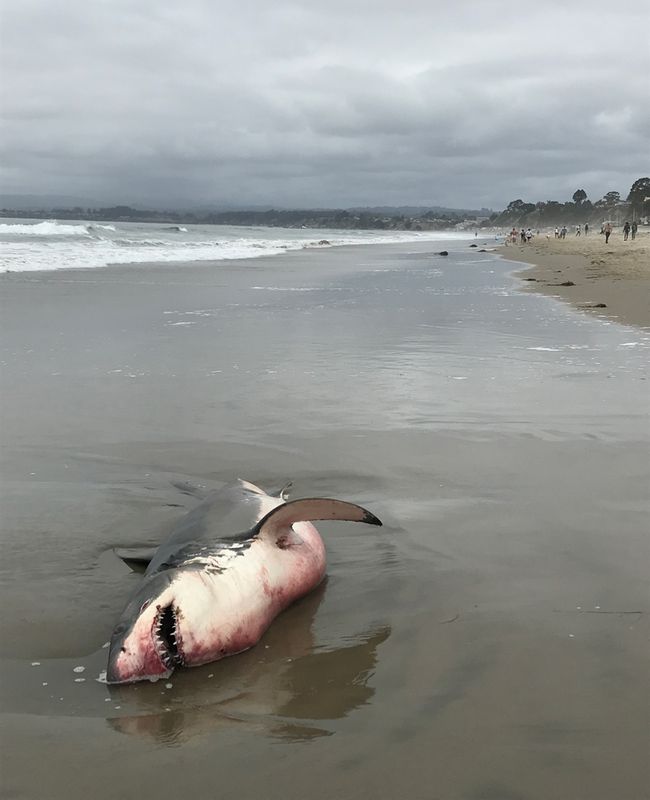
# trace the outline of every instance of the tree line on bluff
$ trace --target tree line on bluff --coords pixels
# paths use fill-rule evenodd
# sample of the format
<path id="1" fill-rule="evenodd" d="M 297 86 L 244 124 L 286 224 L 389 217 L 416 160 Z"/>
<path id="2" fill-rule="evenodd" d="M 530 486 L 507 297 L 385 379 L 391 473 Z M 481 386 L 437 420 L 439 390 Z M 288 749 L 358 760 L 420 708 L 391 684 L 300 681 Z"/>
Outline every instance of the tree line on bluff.
<path id="1" fill-rule="evenodd" d="M 236 210 L 219 212 L 154 210 L 138 209 L 123 205 L 88 209 L 83 207 L 42 209 L 0 209 L 0 217 L 25 218 L 54 218 L 63 220 L 116 221 L 167 223 L 176 224 L 205 224 L 299 228 L 359 229 L 382 230 L 445 230 L 456 227 L 460 222 L 477 220 L 478 212 L 448 209 L 444 211 L 430 210 L 414 214 L 406 214 L 388 210 L 382 214 L 359 210 L 324 209 L 306 210 L 276 209 L 262 210 Z"/>
<path id="2" fill-rule="evenodd" d="M 492 214 L 486 224 L 492 226 L 510 226 L 539 227 L 563 224 L 581 224 L 588 223 L 600 225 L 603 221 L 626 219 L 639 219 L 650 216 L 650 177 L 641 177 L 634 182 L 625 201 L 621 199 L 620 193 L 616 191 L 609 191 L 599 200 L 593 203 L 588 198 L 584 188 L 575 191 L 570 202 L 547 201 L 534 203 L 527 203 L 520 199 L 511 201 L 504 211 Z"/>

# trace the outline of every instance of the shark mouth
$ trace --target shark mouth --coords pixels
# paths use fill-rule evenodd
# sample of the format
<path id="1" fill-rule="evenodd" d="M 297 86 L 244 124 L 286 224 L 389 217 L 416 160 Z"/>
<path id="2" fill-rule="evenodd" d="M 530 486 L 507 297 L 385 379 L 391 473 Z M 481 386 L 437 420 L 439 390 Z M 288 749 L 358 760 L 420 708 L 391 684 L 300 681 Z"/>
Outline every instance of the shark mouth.
<path id="1" fill-rule="evenodd" d="M 157 652 L 164 666 L 168 669 L 183 665 L 184 661 L 178 627 L 177 609 L 170 605 L 160 609 L 156 617 L 154 625 L 154 638 Z"/>

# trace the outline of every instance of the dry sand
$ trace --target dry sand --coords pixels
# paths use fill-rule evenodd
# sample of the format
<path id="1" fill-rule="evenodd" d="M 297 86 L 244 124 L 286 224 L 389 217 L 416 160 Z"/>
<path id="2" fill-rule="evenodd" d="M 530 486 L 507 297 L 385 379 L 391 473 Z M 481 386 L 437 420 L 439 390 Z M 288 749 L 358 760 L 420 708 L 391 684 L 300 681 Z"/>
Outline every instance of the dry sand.
<path id="1" fill-rule="evenodd" d="M 650 324 L 650 232 L 639 233 L 635 240 L 624 241 L 622 232 L 614 231 L 607 246 L 603 236 L 595 232 L 577 237 L 570 233 L 564 241 L 542 233 L 529 245 L 502 246 L 498 250 L 505 258 L 532 263 L 533 267 L 518 274 L 531 290 L 558 297 L 578 307 L 623 323 L 648 328 Z"/>

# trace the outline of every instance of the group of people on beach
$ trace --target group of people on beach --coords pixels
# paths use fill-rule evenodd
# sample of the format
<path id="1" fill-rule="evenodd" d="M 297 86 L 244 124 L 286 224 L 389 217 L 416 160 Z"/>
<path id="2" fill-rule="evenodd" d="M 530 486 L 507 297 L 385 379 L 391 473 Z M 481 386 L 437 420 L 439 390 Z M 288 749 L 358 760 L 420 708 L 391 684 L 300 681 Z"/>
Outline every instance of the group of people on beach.
<path id="1" fill-rule="evenodd" d="M 635 240 L 638 228 L 638 224 L 635 219 L 631 224 L 627 220 L 623 226 L 623 240 L 628 241 L 631 233 L 631 239 Z M 609 221 L 602 225 L 600 233 L 605 236 L 605 243 L 608 244 L 612 231 L 612 225 Z"/>
<path id="2" fill-rule="evenodd" d="M 534 236 L 531 227 L 518 229 L 513 227 L 510 232 L 506 234 L 504 241 L 504 245 L 530 244 Z M 627 241 L 631 236 L 631 240 L 635 240 L 638 228 L 638 224 L 635 220 L 631 224 L 627 220 L 623 227 L 623 240 Z M 612 233 L 613 228 L 610 222 L 602 223 L 600 234 L 605 235 L 605 243 L 607 244 Z M 565 239 L 568 232 L 567 225 L 561 227 L 555 226 L 554 234 L 556 239 Z M 583 231 L 586 237 L 589 233 L 589 223 L 585 223 L 584 228 L 580 225 L 576 225 L 575 230 L 575 237 L 581 236 Z M 550 233 L 546 233 L 546 238 L 550 239 Z M 539 235 L 539 229 L 536 234 Z"/>
<path id="3" fill-rule="evenodd" d="M 505 236 L 505 244 L 530 243 L 533 237 L 533 233 L 531 228 L 518 230 L 513 227 L 511 231 Z M 631 240 L 635 240 L 638 228 L 638 224 L 635 220 L 631 224 L 627 220 L 623 227 L 623 238 L 626 242 L 631 236 Z M 605 243 L 607 244 L 612 233 L 612 225 L 608 221 L 601 226 L 600 234 L 605 235 Z M 556 239 L 566 239 L 568 230 L 565 224 L 562 228 L 555 226 L 554 235 Z M 576 225 L 575 232 L 575 237 L 582 236 L 582 225 Z M 589 235 L 589 223 L 584 223 L 584 235 Z"/>
<path id="4" fill-rule="evenodd" d="M 519 232 L 514 226 L 511 231 L 505 236 L 505 244 L 517 244 L 518 240 L 522 244 L 529 244 L 533 237 L 533 233 L 530 227 L 526 229 L 522 228 Z"/>
<path id="5" fill-rule="evenodd" d="M 631 239 L 635 240 L 638 228 L 638 224 L 635 219 L 630 226 L 629 221 L 626 221 L 623 227 L 624 241 L 627 241 L 631 233 Z"/>
<path id="6" fill-rule="evenodd" d="M 568 232 L 566 225 L 565 225 L 560 228 L 556 226 L 554 233 L 556 239 L 565 239 Z M 577 237 L 582 235 L 582 225 L 576 225 L 575 230 L 575 236 Z M 584 234 L 588 236 L 589 230 L 589 224 L 585 222 L 584 229 Z"/>

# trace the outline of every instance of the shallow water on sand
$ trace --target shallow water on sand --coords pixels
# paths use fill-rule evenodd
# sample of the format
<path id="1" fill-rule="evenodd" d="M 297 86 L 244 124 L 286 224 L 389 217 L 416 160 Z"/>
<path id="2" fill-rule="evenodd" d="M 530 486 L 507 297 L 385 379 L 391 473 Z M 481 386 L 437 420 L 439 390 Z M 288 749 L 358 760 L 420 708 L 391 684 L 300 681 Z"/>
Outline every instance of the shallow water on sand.
<path id="1" fill-rule="evenodd" d="M 2 276 L 2 545 L 3 613 L 0 618 L 3 786 L 11 797 L 140 797 L 172 793 L 228 797 L 395 797 L 498 800 L 564 798 L 639 800 L 647 790 L 648 478 L 648 334 L 583 316 L 552 300 L 518 292 L 508 264 L 454 241 L 445 259 L 421 243 L 297 253 L 265 259 Z M 155 544 L 195 499 L 178 482 L 213 488 L 239 475 L 274 490 L 293 478 L 293 497 L 329 494 L 366 505 L 385 522 L 380 530 L 349 524 L 319 524 L 330 554 L 327 584 L 279 616 L 256 649 L 221 662 L 175 673 L 169 681 L 118 688 L 97 683 L 112 628 L 138 578 L 113 555 L 113 547 Z"/>

